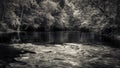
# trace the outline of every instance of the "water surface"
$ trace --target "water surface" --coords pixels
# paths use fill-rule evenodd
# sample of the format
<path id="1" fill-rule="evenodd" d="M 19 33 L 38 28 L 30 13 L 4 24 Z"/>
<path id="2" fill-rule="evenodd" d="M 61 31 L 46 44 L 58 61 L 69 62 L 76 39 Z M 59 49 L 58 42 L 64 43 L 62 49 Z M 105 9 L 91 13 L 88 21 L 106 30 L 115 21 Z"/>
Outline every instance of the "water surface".
<path id="1" fill-rule="evenodd" d="M 86 32 L 72 31 L 59 31 L 55 32 L 36 32 L 28 33 L 24 32 L 18 33 L 4 33 L 0 34 L 0 43 L 38 43 L 36 44 L 47 43 L 47 44 L 50 43 L 56 44 L 63 43 L 78 43 L 89 44 L 93 43 L 95 44 L 99 44 L 103 43 L 101 41 L 101 37 L 91 32 L 90 34 L 90 32 Z"/>

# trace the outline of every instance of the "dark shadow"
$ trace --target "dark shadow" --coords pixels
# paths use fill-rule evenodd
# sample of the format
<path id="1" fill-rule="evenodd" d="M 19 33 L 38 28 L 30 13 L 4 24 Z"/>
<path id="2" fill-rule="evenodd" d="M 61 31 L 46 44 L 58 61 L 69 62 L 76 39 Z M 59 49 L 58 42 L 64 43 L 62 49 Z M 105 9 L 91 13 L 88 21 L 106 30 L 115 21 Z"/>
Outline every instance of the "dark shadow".
<path id="1" fill-rule="evenodd" d="M 16 63 L 14 62 L 22 64 L 27 64 L 25 63 L 20 61 L 16 61 L 15 59 L 16 57 L 20 57 L 20 54 L 31 53 L 35 53 L 33 52 L 28 51 L 15 48 L 11 46 L 8 45 L 10 44 L 0 44 L 0 68 L 6 68 L 6 66 L 9 66 L 9 63 Z"/>
<path id="2" fill-rule="evenodd" d="M 115 36 L 107 35 L 102 35 L 102 39 L 103 43 L 104 44 L 108 46 L 110 46 L 116 48 L 120 48 L 120 40 L 114 37 Z"/>

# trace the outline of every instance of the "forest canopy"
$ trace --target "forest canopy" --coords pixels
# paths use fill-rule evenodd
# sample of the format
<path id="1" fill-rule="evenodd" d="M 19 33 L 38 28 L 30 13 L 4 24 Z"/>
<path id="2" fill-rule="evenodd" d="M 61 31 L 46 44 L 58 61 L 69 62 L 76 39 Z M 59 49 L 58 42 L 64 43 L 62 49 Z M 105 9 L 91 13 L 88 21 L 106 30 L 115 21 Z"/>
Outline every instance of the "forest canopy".
<path id="1" fill-rule="evenodd" d="M 119 31 L 119 25 L 120 19 L 119 21 L 120 15 L 119 0 L 2 0 L 4 1 L 0 1 L 0 30 L 1 32 L 16 31 L 42 31 L 61 30 L 88 30 L 96 32 L 107 32 L 112 33 L 110 32 L 115 32 Z"/>

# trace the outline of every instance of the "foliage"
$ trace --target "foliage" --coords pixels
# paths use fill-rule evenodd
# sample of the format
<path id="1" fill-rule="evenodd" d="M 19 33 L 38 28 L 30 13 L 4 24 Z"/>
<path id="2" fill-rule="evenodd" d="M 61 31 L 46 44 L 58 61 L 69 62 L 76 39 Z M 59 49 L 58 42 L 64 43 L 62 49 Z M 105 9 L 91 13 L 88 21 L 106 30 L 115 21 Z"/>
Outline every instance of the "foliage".
<path id="1" fill-rule="evenodd" d="M 59 29 L 62 30 L 68 29 L 73 30 L 73 29 L 78 30 L 82 28 L 88 29 L 97 32 L 104 31 L 105 29 L 111 25 L 112 27 L 117 25 L 119 24 L 114 22 L 116 22 L 116 18 L 119 18 L 119 16 L 115 16 L 119 13 L 118 6 L 120 4 L 116 5 L 116 2 L 117 4 L 118 0 L 81 0 L 4 0 L 6 1 L 1 1 L 0 9 L 2 9 L 4 8 L 4 11 L 2 10 L 0 13 L 2 19 L 0 19 L 0 21 L 2 21 L 7 24 L 8 28 L 10 29 L 17 30 L 19 26 L 20 28 L 18 29 L 25 31 L 31 29 L 34 31 L 34 30 L 38 30 L 38 31 L 42 30 L 46 31 Z M 1 7 L 2 5 L 3 7 Z M 116 13 L 117 11 L 118 13 Z M 116 28 L 115 26 L 114 28 Z"/>

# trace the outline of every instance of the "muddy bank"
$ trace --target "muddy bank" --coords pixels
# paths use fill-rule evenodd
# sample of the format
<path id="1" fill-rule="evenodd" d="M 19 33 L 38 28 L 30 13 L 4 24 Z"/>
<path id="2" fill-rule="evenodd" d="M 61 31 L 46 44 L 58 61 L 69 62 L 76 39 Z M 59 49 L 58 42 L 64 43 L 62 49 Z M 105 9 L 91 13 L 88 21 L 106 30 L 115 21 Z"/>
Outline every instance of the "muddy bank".
<path id="1" fill-rule="evenodd" d="M 28 43 L 26 44 L 13 44 L 9 45 L 15 48 L 21 49 L 33 52 L 35 53 L 30 53 L 20 54 L 20 56 L 13 59 L 17 60 L 15 61 L 20 61 L 26 63 L 24 64 L 13 62 L 14 63 L 9 63 L 9 66 L 13 68 L 120 68 L 120 57 L 119 59 L 120 53 L 120 49 L 116 48 L 108 47 L 110 46 L 96 45 L 90 45 L 76 44 L 72 43 L 56 44 L 52 44 L 40 45 L 36 45 Z"/>

